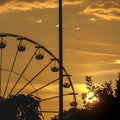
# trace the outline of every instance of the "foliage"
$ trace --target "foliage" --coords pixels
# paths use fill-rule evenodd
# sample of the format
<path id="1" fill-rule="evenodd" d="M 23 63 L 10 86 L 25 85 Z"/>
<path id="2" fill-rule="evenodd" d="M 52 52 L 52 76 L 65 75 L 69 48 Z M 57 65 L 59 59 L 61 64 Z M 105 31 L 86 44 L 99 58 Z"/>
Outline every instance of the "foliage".
<path id="1" fill-rule="evenodd" d="M 82 93 L 82 97 L 81 95 L 83 102 L 83 107 L 86 109 L 90 109 L 95 105 L 93 104 L 97 104 L 96 103 L 98 99 L 97 99 L 98 98 L 98 94 L 100 90 L 100 87 L 94 84 L 93 81 L 90 76 L 85 76 L 86 78 L 85 77 L 87 87 L 86 88 L 88 89 L 88 93 Z M 91 93 L 93 93 L 93 95 L 88 98 L 88 95 Z M 96 96 L 96 99 L 93 98 L 95 98 Z"/>
<path id="2" fill-rule="evenodd" d="M 99 101 L 95 103 L 87 104 L 89 103 L 85 102 L 85 98 L 87 94 L 85 93 L 82 94 L 82 98 L 84 103 L 84 107 L 82 108 L 71 108 L 67 111 L 64 111 L 63 117 L 64 119 L 62 120 L 116 120 L 120 118 L 119 116 L 120 112 L 119 113 L 120 109 L 120 75 L 119 73 L 118 80 L 116 80 L 116 84 L 115 88 L 113 87 L 112 82 L 113 81 L 106 82 L 103 84 L 99 86 L 94 85 L 94 83 L 91 78 L 91 77 L 86 76 L 86 83 L 88 90 L 94 92 L 96 97 L 100 98 L 99 99 Z M 58 119 L 54 119 L 54 118 L 51 120 L 60 120 Z"/>
<path id="3" fill-rule="evenodd" d="M 38 107 L 39 109 L 39 105 L 40 99 L 32 96 L 26 96 L 22 94 L 20 94 L 16 96 L 11 96 L 8 98 L 6 98 L 0 97 L 0 118 L 4 119 L 5 120 L 42 120 L 42 115 L 40 113 Z"/>

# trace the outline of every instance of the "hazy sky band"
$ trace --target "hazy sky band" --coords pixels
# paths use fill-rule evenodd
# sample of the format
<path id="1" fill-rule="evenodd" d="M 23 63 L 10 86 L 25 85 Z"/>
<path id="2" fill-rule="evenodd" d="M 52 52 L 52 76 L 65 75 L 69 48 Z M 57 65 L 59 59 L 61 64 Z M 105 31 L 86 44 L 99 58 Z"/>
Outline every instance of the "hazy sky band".
<path id="1" fill-rule="evenodd" d="M 115 20 L 120 21 L 120 0 L 89 0 L 63 0 L 63 5 L 69 5 L 76 6 L 80 6 L 79 9 L 79 13 L 77 14 L 83 14 L 88 15 L 92 17 L 98 18 L 104 20 Z M 58 1 L 56 0 L 25 0 L 3 0 L 5 1 L 0 1 L 0 13 L 10 12 L 19 11 L 26 11 L 36 9 L 41 9 L 54 8 L 58 7 Z"/>

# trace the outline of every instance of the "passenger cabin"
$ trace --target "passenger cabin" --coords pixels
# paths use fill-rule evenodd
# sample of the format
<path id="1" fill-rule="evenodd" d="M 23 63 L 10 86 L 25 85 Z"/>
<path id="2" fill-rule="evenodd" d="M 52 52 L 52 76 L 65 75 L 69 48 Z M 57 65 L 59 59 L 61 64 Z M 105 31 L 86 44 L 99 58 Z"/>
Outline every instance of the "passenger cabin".
<path id="1" fill-rule="evenodd" d="M 59 63 L 58 65 L 57 59 L 50 59 L 54 62 L 53 63 L 51 66 L 51 71 L 54 72 L 58 72 L 59 70 Z"/>
<path id="2" fill-rule="evenodd" d="M 63 87 L 66 88 L 70 88 L 70 84 L 67 82 L 63 84 Z"/>
<path id="3" fill-rule="evenodd" d="M 42 60 L 44 58 L 44 54 L 42 50 L 43 46 L 35 46 L 36 49 L 37 47 L 37 51 L 35 56 L 37 60 Z"/>
<path id="4" fill-rule="evenodd" d="M 6 41 L 1 41 L 0 43 L 0 47 L 1 49 L 6 47 Z"/>
<path id="5" fill-rule="evenodd" d="M 6 37 L 4 35 L 0 35 L 1 36 L 0 47 L 1 49 L 6 47 L 6 41 L 2 39 L 4 38 L 2 37 Z"/>
<path id="6" fill-rule="evenodd" d="M 56 66 L 52 66 L 51 69 L 52 72 L 58 72 L 59 70 L 60 69 Z"/>
<path id="7" fill-rule="evenodd" d="M 77 106 L 77 102 L 74 101 L 70 103 L 70 106 L 76 107 Z"/>
<path id="8" fill-rule="evenodd" d="M 23 52 L 26 50 L 26 45 L 24 44 L 23 43 L 24 38 L 20 37 L 16 39 L 19 40 L 20 40 L 18 47 L 18 51 Z"/>
<path id="9" fill-rule="evenodd" d="M 26 50 L 26 45 L 24 44 L 25 45 L 22 44 L 20 45 L 18 45 L 18 51 L 23 52 Z"/>
<path id="10" fill-rule="evenodd" d="M 36 54 L 35 56 L 37 60 L 42 60 L 44 58 L 44 54 L 38 53 L 40 54 Z"/>

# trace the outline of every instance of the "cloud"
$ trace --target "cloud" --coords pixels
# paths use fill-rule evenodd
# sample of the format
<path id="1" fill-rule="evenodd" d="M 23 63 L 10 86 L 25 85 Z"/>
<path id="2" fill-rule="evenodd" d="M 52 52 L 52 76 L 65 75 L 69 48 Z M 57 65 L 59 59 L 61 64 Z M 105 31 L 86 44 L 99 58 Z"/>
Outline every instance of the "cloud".
<path id="1" fill-rule="evenodd" d="M 12 0 L 0 0 L 0 5 L 3 5 L 11 1 Z"/>
<path id="2" fill-rule="evenodd" d="M 75 31 L 79 31 L 80 29 L 79 25 L 78 27 L 72 29 Z"/>
<path id="3" fill-rule="evenodd" d="M 116 64 L 120 64 L 120 59 L 116 59 L 113 63 Z"/>
<path id="4" fill-rule="evenodd" d="M 56 0 L 27 0 L 29 1 L 23 0 L 3 0 L 5 1 L 0 1 L 0 13 L 6 12 L 17 11 L 25 11 L 35 9 L 39 9 L 50 8 L 54 8 L 58 7 L 58 1 Z M 79 4 L 83 1 L 81 0 L 64 0 L 63 5 L 74 5 Z"/>
<path id="5" fill-rule="evenodd" d="M 110 20 L 108 21 L 112 20 L 115 20 L 120 21 L 120 8 L 119 10 L 120 6 L 120 1 L 116 0 L 112 1 L 114 0 L 111 0 L 103 1 L 101 0 L 101 2 L 100 1 L 96 1 L 92 2 L 84 8 L 84 10 L 79 13 L 81 13 L 86 15 L 90 15 L 103 20 Z"/>
<path id="6" fill-rule="evenodd" d="M 84 41 L 80 43 L 84 44 L 88 45 L 86 44 L 91 45 L 99 46 L 112 47 L 118 47 L 116 45 L 108 43 L 102 42 L 95 42 L 89 41 L 91 42 L 87 41 Z"/>
<path id="7" fill-rule="evenodd" d="M 94 17 L 90 18 L 90 21 L 96 22 L 96 18 L 92 18 Z"/>
<path id="8" fill-rule="evenodd" d="M 77 54 L 88 56 L 86 55 L 94 56 L 98 57 L 96 56 L 102 56 L 115 57 L 119 57 L 120 55 L 116 53 L 111 53 L 98 51 L 93 51 L 95 52 L 88 50 L 76 50 L 78 49 L 74 50 L 70 49 L 66 49 L 66 52 L 70 54 L 71 56 L 71 54 L 75 55 L 79 55 Z M 68 55 L 68 54 L 67 53 L 67 55 Z"/>
<path id="9" fill-rule="evenodd" d="M 64 0 L 63 5 L 78 5 L 83 3 L 85 1 L 83 0 Z"/>
<path id="10" fill-rule="evenodd" d="M 87 92 L 88 91 L 86 87 L 87 87 L 86 84 L 74 84 L 74 87 L 77 93 L 81 92 L 84 93 L 82 92 Z"/>
<path id="11" fill-rule="evenodd" d="M 82 75 L 86 76 L 84 75 L 88 74 L 92 76 L 97 75 L 104 75 L 110 73 L 111 74 L 115 73 L 119 73 L 120 69 L 116 69 L 118 68 L 114 69 L 105 70 L 101 70 L 94 72 L 89 72 L 85 74 Z"/>
<path id="12" fill-rule="evenodd" d="M 36 21 L 39 23 L 42 23 L 42 19 L 40 19 Z"/>
<path id="13" fill-rule="evenodd" d="M 1 3 L 0 1 L 0 11 L 1 13 L 4 12 L 19 11 L 25 11 L 35 9 L 49 8 L 53 8 L 56 7 L 57 4 L 52 2 L 52 1 L 47 0 L 41 1 L 43 0 L 38 1 L 36 0 L 32 1 L 34 0 L 27 1 L 21 0 L 13 0 L 9 1 L 7 3 L 7 0 L 4 4 L 3 2 Z"/>
<path id="14" fill-rule="evenodd" d="M 63 5 L 80 5 L 80 13 L 87 15 L 88 15 L 92 18 L 89 19 L 92 21 L 96 21 L 96 17 L 97 18 L 104 20 L 115 20 L 120 21 L 120 1 L 118 0 L 106 0 L 108 1 L 100 0 L 102 1 L 94 0 L 95 1 L 91 0 L 63 0 Z M 53 8 L 57 8 L 58 6 L 58 1 L 56 0 L 1 0 L 0 3 L 0 13 L 10 12 L 15 11 L 26 11 L 36 9 Z"/>

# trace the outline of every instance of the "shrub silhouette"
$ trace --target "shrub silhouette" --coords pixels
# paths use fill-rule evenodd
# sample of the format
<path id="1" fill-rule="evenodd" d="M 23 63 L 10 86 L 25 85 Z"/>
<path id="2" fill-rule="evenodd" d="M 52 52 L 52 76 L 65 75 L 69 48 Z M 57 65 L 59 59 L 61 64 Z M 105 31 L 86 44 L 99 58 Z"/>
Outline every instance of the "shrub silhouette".
<path id="1" fill-rule="evenodd" d="M 0 119 L 3 120 L 41 120 L 42 118 L 42 116 L 40 112 L 39 111 L 39 104 L 40 100 L 38 98 L 31 96 L 26 96 L 22 94 L 20 94 L 16 96 L 11 96 L 8 98 L 6 98 L 0 97 Z"/>
<path id="2" fill-rule="evenodd" d="M 97 102 L 93 104 L 89 104 L 86 102 L 85 101 L 85 95 L 87 95 L 83 93 L 82 99 L 83 97 L 84 107 L 82 108 L 71 108 L 63 113 L 63 120 L 115 120 L 120 119 L 120 75 L 119 73 L 118 80 L 116 80 L 116 84 L 115 89 L 112 85 L 112 81 L 106 82 L 102 85 L 98 86 L 95 86 L 91 78 L 91 77 L 86 76 L 86 83 L 88 90 L 94 91 L 96 92 L 95 95 L 99 98 L 99 102 Z M 52 120 L 58 120 L 60 119 L 55 119 L 55 117 L 53 117 Z"/>

